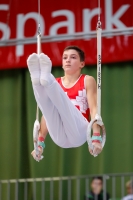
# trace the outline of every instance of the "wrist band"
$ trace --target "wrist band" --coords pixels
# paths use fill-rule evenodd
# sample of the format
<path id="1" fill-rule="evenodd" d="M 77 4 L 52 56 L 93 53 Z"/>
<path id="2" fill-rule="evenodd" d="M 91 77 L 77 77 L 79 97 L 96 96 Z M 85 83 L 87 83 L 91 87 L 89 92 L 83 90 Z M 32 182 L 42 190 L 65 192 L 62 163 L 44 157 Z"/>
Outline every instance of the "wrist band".
<path id="1" fill-rule="evenodd" d="M 38 141 L 38 146 L 42 147 L 44 150 L 45 146 L 45 143 L 43 142 Z"/>
<path id="2" fill-rule="evenodd" d="M 38 146 L 42 147 L 44 150 L 45 147 L 44 138 L 42 137 L 38 137 Z"/>
<path id="3" fill-rule="evenodd" d="M 95 143 L 93 142 L 98 143 L 102 143 L 98 140 L 93 140 L 92 143 Z"/>
<path id="4" fill-rule="evenodd" d="M 95 136 L 93 135 L 91 139 L 93 143 L 94 141 L 95 140 L 100 141 L 102 144 L 102 140 L 101 136 Z"/>
<path id="5" fill-rule="evenodd" d="M 93 133 L 93 136 L 100 136 L 100 133 Z"/>
<path id="6" fill-rule="evenodd" d="M 44 138 L 40 136 L 38 137 L 38 141 L 43 142 L 44 142 Z"/>

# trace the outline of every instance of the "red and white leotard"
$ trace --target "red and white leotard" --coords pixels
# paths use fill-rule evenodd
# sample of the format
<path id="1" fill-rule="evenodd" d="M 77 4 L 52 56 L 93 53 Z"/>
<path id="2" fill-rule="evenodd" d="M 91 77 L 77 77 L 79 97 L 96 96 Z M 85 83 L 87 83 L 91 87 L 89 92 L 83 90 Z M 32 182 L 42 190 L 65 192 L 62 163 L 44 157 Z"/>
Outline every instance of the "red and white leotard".
<path id="1" fill-rule="evenodd" d="M 87 140 L 87 131 L 89 122 L 89 107 L 87 102 L 87 98 L 85 84 L 85 76 L 87 75 L 81 75 L 78 79 L 73 85 L 72 87 L 68 88 L 66 88 L 63 84 L 63 78 L 59 78 L 58 77 L 56 81 L 55 78 L 52 74 L 47 74 L 48 85 L 44 88 L 45 87 L 40 84 L 36 85 L 33 84 L 33 88 L 36 100 L 39 107 L 46 121 L 47 128 L 50 136 L 55 143 L 59 146 L 63 148 L 72 148 L 80 146 L 86 142 Z"/>
<path id="2" fill-rule="evenodd" d="M 68 96 L 73 104 L 78 108 L 85 118 L 89 121 L 90 115 L 90 111 L 89 106 L 87 100 L 85 85 L 85 77 L 86 75 L 81 74 L 80 76 L 73 86 L 69 88 L 66 88 L 63 84 L 62 77 L 56 78 L 57 81 L 60 85 L 64 91 Z"/>

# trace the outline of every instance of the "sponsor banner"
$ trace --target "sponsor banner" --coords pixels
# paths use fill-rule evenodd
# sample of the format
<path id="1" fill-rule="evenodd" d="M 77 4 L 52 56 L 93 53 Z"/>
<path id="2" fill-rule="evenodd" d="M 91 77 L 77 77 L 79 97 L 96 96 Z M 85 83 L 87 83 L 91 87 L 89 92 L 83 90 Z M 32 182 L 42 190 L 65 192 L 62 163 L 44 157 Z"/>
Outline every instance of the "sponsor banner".
<path id="1" fill-rule="evenodd" d="M 0 69 L 4 69 L 26 67 L 26 60 L 29 55 L 30 54 L 37 51 L 37 43 L 34 38 L 34 44 L 31 44 L 31 37 L 36 38 L 38 29 L 38 21 L 40 24 L 42 37 L 46 37 L 49 38 L 42 41 L 42 51 L 50 57 L 54 66 L 61 66 L 62 54 L 64 48 L 69 45 L 76 45 L 80 47 L 85 51 L 86 57 L 86 64 L 89 65 L 96 64 L 96 57 L 97 47 L 96 32 L 95 34 L 99 13 L 98 0 L 89 1 L 87 0 L 68 1 L 54 0 L 46 1 L 40 0 L 40 17 L 38 14 L 38 0 L 1 0 L 0 3 Z M 100 0 L 100 19 L 102 23 L 102 45 L 102 63 L 109 63 L 113 62 L 133 60 L 133 31 L 129 32 L 128 29 L 133 27 L 133 19 L 132 15 L 133 11 L 133 0 L 123 0 L 119 1 L 111 0 Z M 114 30 L 123 30 L 118 33 L 114 36 Z M 19 43 L 10 44 L 13 39 Z M 56 37 L 56 41 L 52 41 L 54 37 Z M 8 43 L 2 43 L 5 39 Z M 62 34 L 66 34 L 62 39 Z M 106 34 L 110 32 L 110 36 Z M 69 36 L 73 36 L 73 38 L 69 38 Z M 79 38 L 76 36 L 80 34 Z M 128 31 L 127 35 L 125 31 Z"/>

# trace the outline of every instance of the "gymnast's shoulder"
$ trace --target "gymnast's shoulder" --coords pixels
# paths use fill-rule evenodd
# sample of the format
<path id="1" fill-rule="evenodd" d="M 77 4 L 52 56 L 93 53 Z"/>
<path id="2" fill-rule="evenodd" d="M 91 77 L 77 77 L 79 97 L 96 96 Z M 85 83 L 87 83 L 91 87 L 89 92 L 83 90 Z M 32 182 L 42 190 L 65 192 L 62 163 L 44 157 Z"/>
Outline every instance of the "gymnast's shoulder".
<path id="1" fill-rule="evenodd" d="M 89 75 L 86 75 L 85 78 L 85 84 L 86 88 L 90 87 L 88 88 L 92 87 L 96 87 L 96 81 L 94 77 Z"/>

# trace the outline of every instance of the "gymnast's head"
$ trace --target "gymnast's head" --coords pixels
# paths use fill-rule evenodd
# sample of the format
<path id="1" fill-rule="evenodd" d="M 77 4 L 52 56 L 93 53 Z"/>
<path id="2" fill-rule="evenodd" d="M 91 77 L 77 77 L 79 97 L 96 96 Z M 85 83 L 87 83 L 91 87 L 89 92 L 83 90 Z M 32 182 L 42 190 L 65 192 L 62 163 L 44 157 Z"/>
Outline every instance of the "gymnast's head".
<path id="1" fill-rule="evenodd" d="M 66 72 L 72 71 L 70 72 L 78 71 L 82 71 L 80 70 L 84 67 L 85 63 L 85 55 L 84 51 L 77 46 L 69 46 L 65 48 L 63 52 L 62 61 L 62 66 L 65 72 Z"/>

